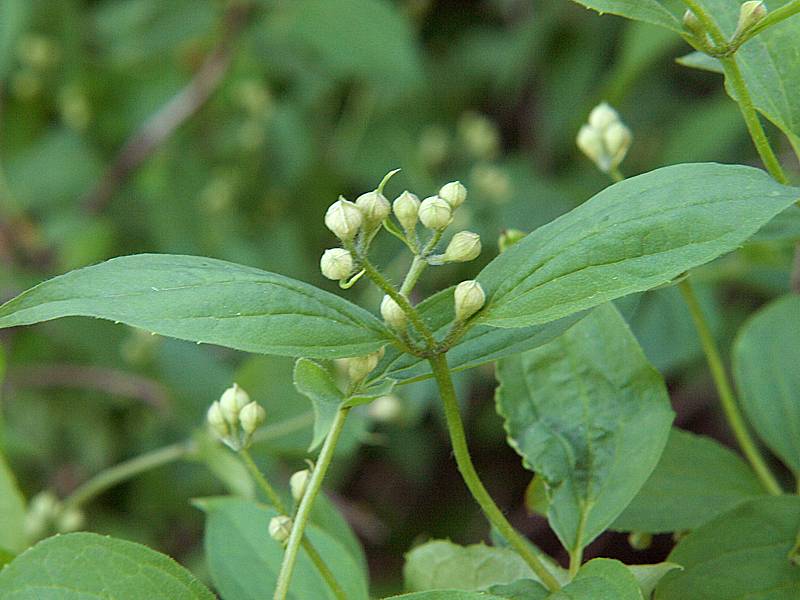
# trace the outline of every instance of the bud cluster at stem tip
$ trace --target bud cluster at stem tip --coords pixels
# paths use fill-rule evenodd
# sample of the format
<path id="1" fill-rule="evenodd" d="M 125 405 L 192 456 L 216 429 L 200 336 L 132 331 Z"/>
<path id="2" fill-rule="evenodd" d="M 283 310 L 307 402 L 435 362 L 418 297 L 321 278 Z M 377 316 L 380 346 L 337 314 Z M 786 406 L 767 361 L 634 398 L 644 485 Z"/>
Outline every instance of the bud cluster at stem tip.
<path id="1" fill-rule="evenodd" d="M 235 383 L 231 387 L 225 390 L 218 401 L 213 402 L 208 410 L 206 420 L 210 430 L 219 439 L 234 450 L 238 451 L 249 446 L 253 433 L 266 421 L 266 414 L 262 406 L 252 401 L 246 391 Z"/>
<path id="2" fill-rule="evenodd" d="M 581 127 L 576 140 L 577 145 L 582 152 L 595 163 L 600 170 L 607 173 L 615 170 L 624 159 L 632 142 L 632 135 L 630 129 L 621 121 L 617 112 L 606 103 L 602 103 L 591 111 L 587 124 Z"/>

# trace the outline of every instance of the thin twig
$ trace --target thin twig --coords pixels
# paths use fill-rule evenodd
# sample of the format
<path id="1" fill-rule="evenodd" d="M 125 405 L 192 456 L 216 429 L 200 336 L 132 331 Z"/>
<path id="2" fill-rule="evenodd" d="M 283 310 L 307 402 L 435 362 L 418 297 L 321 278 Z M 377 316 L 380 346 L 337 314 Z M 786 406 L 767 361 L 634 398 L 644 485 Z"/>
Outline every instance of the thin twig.
<path id="1" fill-rule="evenodd" d="M 190 82 L 144 123 L 140 129 L 125 143 L 116 158 L 93 190 L 89 192 L 83 201 L 84 209 L 91 214 L 101 213 L 130 174 L 158 149 L 172 134 L 175 130 L 192 116 L 207 102 L 224 78 L 232 61 L 236 40 L 246 24 L 251 9 L 250 5 L 233 2 L 223 16 L 223 31 L 220 41 L 211 52 Z"/>

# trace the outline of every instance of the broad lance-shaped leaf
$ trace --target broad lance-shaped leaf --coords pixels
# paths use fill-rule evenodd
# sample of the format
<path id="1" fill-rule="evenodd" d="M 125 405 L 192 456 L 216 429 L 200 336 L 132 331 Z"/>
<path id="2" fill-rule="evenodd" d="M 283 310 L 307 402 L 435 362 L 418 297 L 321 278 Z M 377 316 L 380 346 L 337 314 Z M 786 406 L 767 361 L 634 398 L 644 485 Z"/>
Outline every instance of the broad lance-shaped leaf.
<path id="1" fill-rule="evenodd" d="M 765 444 L 791 468 L 794 473 L 800 475 L 800 296 L 792 294 L 775 301 L 758 311 L 742 328 L 734 345 L 733 357 L 734 373 L 740 392 L 740 401 L 749 421 Z"/>
<path id="2" fill-rule="evenodd" d="M 653 288 L 668 282 L 687 271 L 735 249 L 771 219 L 800 198 L 800 189 L 780 185 L 762 171 L 750 167 L 713 164 L 685 164 L 662 168 L 624 181 L 605 189 L 582 205 L 533 232 L 492 261 L 477 277 L 487 293 L 487 304 L 476 322 L 497 327 L 523 327 L 549 322 L 629 294 Z"/>
<path id="3" fill-rule="evenodd" d="M 0 571 L 0 597 L 4 600 L 86 600 L 90 598 L 137 600 L 214 600 L 215 596 L 189 572 L 169 557 L 139 544 L 90 533 L 75 533 L 48 538 L 22 554 Z"/>
<path id="4" fill-rule="evenodd" d="M 793 559 L 792 552 L 796 547 L 800 530 L 800 496 L 778 496 L 751 500 L 719 516 L 682 539 L 669 556 L 669 560 L 681 565 L 684 569 L 667 574 L 656 589 L 655 600 L 795 600 L 800 597 L 800 566 Z"/>
<path id="5" fill-rule="evenodd" d="M 800 87 L 800 15 L 795 15 L 763 31 L 740 47 L 735 56 L 756 108 L 786 134 L 796 151 L 800 152 L 800 96 L 792 92 Z M 687 4 L 678 0 L 575 0 L 580 4 L 593 9 L 663 26 L 679 33 L 683 33 L 682 16 Z M 698 0 L 698 4 L 703 7 L 722 32 L 726 39 L 730 39 L 736 28 L 741 3 L 728 0 Z M 723 72 L 718 60 L 699 53 L 694 53 L 680 60 L 683 65 L 708 70 Z M 787 4 L 790 0 L 772 0 L 765 3 L 771 11 Z M 736 97 L 729 85 L 725 85 L 730 96 Z"/>
<path id="6" fill-rule="evenodd" d="M 38 285 L 0 307 L 0 328 L 25 325 L 67 316 L 90 316 L 121 322 L 163 335 L 192 341 L 216 344 L 254 353 L 330 358 L 365 354 L 389 343 L 391 336 L 381 322 L 368 312 L 342 298 L 296 280 L 257 269 L 214 259 L 190 256 L 145 254 L 122 257 L 67 273 Z"/>
<path id="7" fill-rule="evenodd" d="M 673 429 L 657 466 L 636 496 L 610 527 L 615 530 L 654 533 L 663 533 L 695 529 L 720 514 L 745 501 L 765 494 L 764 490 L 757 478 L 742 458 L 712 439 L 677 429 Z"/>
<path id="8" fill-rule="evenodd" d="M 640 489 L 656 465 L 666 442 L 673 416 L 664 382 L 659 374 L 647 361 L 624 320 L 613 305 L 607 304 L 596 309 L 556 340 L 542 347 L 498 362 L 497 410 L 504 419 L 510 443 L 521 455 L 525 464 L 545 481 L 549 496 L 548 517 L 551 525 L 565 547 L 571 550 L 587 545 L 613 522 Z"/>
<path id="9" fill-rule="evenodd" d="M 26 510 L 25 500 L 18 486 L 15 478 L 2 453 L 0 453 L 0 551 L 4 550 L 8 552 L 20 552 L 26 548 L 27 540 L 24 525 Z"/>

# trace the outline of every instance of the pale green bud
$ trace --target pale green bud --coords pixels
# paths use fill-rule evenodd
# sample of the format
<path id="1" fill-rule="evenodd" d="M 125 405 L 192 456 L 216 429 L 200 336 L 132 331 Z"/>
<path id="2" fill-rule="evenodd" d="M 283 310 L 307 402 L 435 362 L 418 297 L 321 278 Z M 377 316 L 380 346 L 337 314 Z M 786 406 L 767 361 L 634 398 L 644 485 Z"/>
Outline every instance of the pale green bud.
<path id="1" fill-rule="evenodd" d="M 210 406 L 207 413 L 207 423 L 211 431 L 219 438 L 226 438 L 230 433 L 228 423 L 224 415 L 219 401 L 215 401 Z"/>
<path id="2" fill-rule="evenodd" d="M 368 413 L 371 418 L 378 422 L 385 423 L 394 423 L 400 420 L 403 415 L 403 405 L 400 399 L 394 395 L 382 396 L 374 400 L 368 407 Z"/>
<path id="3" fill-rule="evenodd" d="M 250 397 L 239 385 L 235 383 L 224 391 L 220 398 L 219 403 L 221 412 L 225 419 L 231 426 L 236 427 L 239 420 L 239 414 L 244 407 L 251 402 Z"/>
<path id="4" fill-rule="evenodd" d="M 752 0 L 744 2 L 740 8 L 739 18 L 734 37 L 750 29 L 763 19 L 767 14 L 767 9 L 763 1 Z"/>
<path id="5" fill-rule="evenodd" d="M 307 469 L 295 472 L 290 478 L 289 484 L 292 496 L 296 501 L 300 501 L 304 495 L 311 477 L 311 471 Z"/>
<path id="6" fill-rule="evenodd" d="M 467 151 L 473 156 L 480 159 L 491 160 L 498 154 L 500 147 L 500 135 L 496 125 L 486 116 L 471 111 L 463 114 L 459 120 L 458 127 L 459 134 Z"/>
<path id="7" fill-rule="evenodd" d="M 286 543 L 290 536 L 293 525 L 293 522 L 291 518 L 285 515 L 279 515 L 272 518 L 269 523 L 268 530 L 270 537 L 282 544 Z"/>
<path id="8" fill-rule="evenodd" d="M 606 155 L 606 151 L 604 146 L 603 137 L 600 131 L 589 125 L 583 125 L 579 131 L 576 141 L 578 148 L 593 162 L 598 164 L 603 160 Z"/>
<path id="9" fill-rule="evenodd" d="M 608 154 L 608 160 L 611 168 L 618 166 L 624 159 L 632 142 L 632 135 L 630 129 L 620 122 L 611 125 L 605 132 L 603 138 Z"/>
<path id="10" fill-rule="evenodd" d="M 467 262 L 473 260 L 479 256 L 481 251 L 481 243 L 479 234 L 467 231 L 457 232 L 446 248 L 443 259 L 447 262 Z"/>
<path id="11" fill-rule="evenodd" d="M 78 509 L 70 509 L 60 514 L 56 521 L 56 530 L 60 533 L 67 533 L 79 530 L 83 526 L 85 519 L 83 512 Z"/>
<path id="12" fill-rule="evenodd" d="M 499 238 L 498 243 L 499 249 L 501 253 L 505 252 L 510 247 L 518 242 L 528 234 L 522 230 L 514 229 L 507 229 L 502 232 Z"/>
<path id="13" fill-rule="evenodd" d="M 467 190 L 464 185 L 459 182 L 461 181 L 456 181 L 445 184 L 439 191 L 438 196 L 446 201 L 450 206 L 454 210 L 463 204 L 467 197 Z"/>
<path id="14" fill-rule="evenodd" d="M 463 321 L 472 316 L 484 306 L 485 302 L 485 294 L 481 285 L 476 280 L 468 280 L 460 283 L 456 286 L 454 293 L 456 320 Z"/>
<path id="15" fill-rule="evenodd" d="M 385 351 L 382 347 L 380 350 L 364 356 L 358 357 L 354 357 L 346 359 L 347 370 L 349 379 L 353 382 L 360 382 L 371 372 L 375 369 L 379 361 L 383 356 Z"/>
<path id="16" fill-rule="evenodd" d="M 443 230 L 449 225 L 452 219 L 452 209 L 450 204 L 445 200 L 437 196 L 431 196 L 421 202 L 419 210 L 419 219 L 425 227 L 435 230 Z"/>
<path id="17" fill-rule="evenodd" d="M 354 263 L 352 255 L 348 250 L 341 248 L 334 248 L 332 249 L 327 249 L 323 254 L 320 260 L 320 268 L 323 275 L 327 278 L 333 280 L 341 280 L 346 278 L 354 271 Z"/>
<path id="18" fill-rule="evenodd" d="M 687 9 L 684 13 L 683 18 L 683 24 L 686 30 L 698 36 L 702 37 L 705 33 L 703 26 L 696 14 L 691 9 Z"/>
<path id="19" fill-rule="evenodd" d="M 415 227 L 419 218 L 420 200 L 416 195 L 407 191 L 405 191 L 393 201 L 393 211 L 396 217 L 402 226 L 407 231 L 412 231 Z"/>
<path id="20" fill-rule="evenodd" d="M 328 209 L 325 216 L 325 224 L 331 232 L 343 241 L 348 241 L 353 239 L 361 227 L 363 222 L 362 212 L 355 204 L 344 199 L 340 198 L 337 202 L 333 203 Z"/>
<path id="21" fill-rule="evenodd" d="M 387 295 L 385 295 L 380 306 L 380 312 L 385 322 L 392 327 L 396 329 L 401 330 L 405 328 L 407 323 L 407 316 L 398 303 L 394 299 Z"/>
<path id="22" fill-rule="evenodd" d="M 377 191 L 373 191 L 360 195 L 355 202 L 356 206 L 361 210 L 364 224 L 368 229 L 372 229 L 381 224 L 389 215 L 391 211 L 391 206 L 387 198 L 382 194 Z"/>
<path id="23" fill-rule="evenodd" d="M 602 102 L 593 109 L 589 115 L 588 122 L 590 126 L 601 132 L 605 131 L 611 125 L 619 121 L 619 115 L 607 102 Z"/>
<path id="24" fill-rule="evenodd" d="M 652 544 L 652 534 L 644 532 L 631 532 L 628 537 L 628 544 L 635 550 L 641 551 L 648 549 Z"/>
<path id="25" fill-rule="evenodd" d="M 263 407 L 261 407 L 257 402 L 250 402 L 242 408 L 239 417 L 242 429 L 248 438 L 266 421 L 266 413 Z"/>

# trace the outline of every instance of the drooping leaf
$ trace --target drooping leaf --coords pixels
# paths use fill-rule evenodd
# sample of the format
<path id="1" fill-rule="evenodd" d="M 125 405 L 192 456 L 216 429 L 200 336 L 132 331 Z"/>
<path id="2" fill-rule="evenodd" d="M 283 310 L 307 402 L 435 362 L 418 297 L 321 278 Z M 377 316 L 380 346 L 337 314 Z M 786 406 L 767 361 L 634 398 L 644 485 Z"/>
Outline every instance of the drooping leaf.
<path id="1" fill-rule="evenodd" d="M 800 189 L 780 185 L 759 169 L 707 163 L 670 166 L 628 179 L 607 188 L 579 207 L 533 232 L 492 261 L 477 277 L 489 300 L 475 323 L 501 327 L 521 327 L 547 323 L 626 295 L 666 284 L 683 273 L 735 249 L 771 219 L 800 198 Z"/>
<path id="2" fill-rule="evenodd" d="M 235 498 L 214 498 L 196 502 L 206 513 L 205 549 L 206 557 L 214 584 L 224 600 L 260 600 L 274 589 L 283 556 L 283 547 L 267 534 L 270 519 L 277 514 L 274 510 L 249 501 Z M 348 599 L 368 600 L 366 575 L 359 561 L 349 553 L 344 545 L 327 533 L 313 524 L 306 527 L 306 534 L 343 589 Z M 336 598 L 301 547 L 288 597 L 293 600 L 305 600 L 311 598 L 322 600 Z"/>
<path id="3" fill-rule="evenodd" d="M 800 296 L 792 294 L 776 300 L 760 310 L 746 322 L 739 333 L 734 345 L 733 356 L 734 373 L 740 392 L 740 402 L 750 422 L 766 445 L 790 467 L 795 474 L 800 474 Z"/>
<path id="4" fill-rule="evenodd" d="M 379 348 L 389 340 L 387 330 L 373 315 L 337 296 L 283 276 L 219 260 L 191 256 L 142 254 L 117 258 L 59 276 L 34 287 L 0 307 L 0 328 L 30 324 L 67 316 L 90 316 L 121 322 L 167 336 L 224 346 L 255 353 L 326 358 L 366 354 Z"/>
<path id="5" fill-rule="evenodd" d="M 294 383 L 297 390 L 311 400 L 315 414 L 314 435 L 308 451 L 312 451 L 320 445 L 330 430 L 337 412 L 346 400 L 345 394 L 339 389 L 329 371 L 322 366 L 310 360 L 302 358 L 295 363 L 294 374 Z"/>
<path id="6" fill-rule="evenodd" d="M 637 342 L 613 305 L 608 304 L 596 309 L 558 339 L 542 347 L 499 361 L 498 368 L 497 410 L 504 419 L 511 445 L 522 455 L 524 463 L 545 481 L 549 496 L 548 517 L 551 525 L 567 549 L 585 546 L 613 522 L 640 489 L 656 465 L 666 442 L 673 415 L 664 383 L 660 375 L 646 360 Z"/>
<path id="7" fill-rule="evenodd" d="M 75 533 L 48 538 L 17 557 L 0 572 L 0 596 L 5 600 L 86 600 L 91 597 L 112 600 L 214 600 L 214 595 L 191 574 L 169 557 L 139 544 L 90 533 Z"/>
<path id="8" fill-rule="evenodd" d="M 742 502 L 764 494 L 764 490 L 748 465 L 736 454 L 710 438 L 679 430 L 673 428 L 660 460 L 652 474 L 639 492 L 610 528 L 617 530 L 662 533 L 694 529 Z"/>
<path id="9" fill-rule="evenodd" d="M 12 552 L 20 552 L 26 548 L 27 542 L 24 526 L 26 511 L 26 503 L 13 474 L 2 453 L 0 453 L 0 548 Z"/>
<path id="10" fill-rule="evenodd" d="M 538 579 L 524 560 L 514 551 L 509 548 L 492 547 L 481 544 L 462 546 L 443 540 L 433 540 L 417 547 L 406 554 L 403 572 L 405 585 L 405 589 L 411 592 L 441 589 L 457 589 L 467 591 L 477 591 L 484 590 L 494 585 L 509 584 L 521 579 Z"/>
<path id="11" fill-rule="evenodd" d="M 742 504 L 710 521 L 681 540 L 669 556 L 669 560 L 682 565 L 684 570 L 667 574 L 656 590 L 655 600 L 739 600 L 745 598 L 764 600 L 793 600 L 800 597 L 800 567 L 790 561 L 789 553 L 796 543 L 800 525 L 800 496 L 781 496 L 755 499 Z"/>
<path id="12" fill-rule="evenodd" d="M 642 591 L 635 577 L 623 563 L 610 559 L 598 558 L 588 562 L 581 567 L 573 581 L 559 591 L 549 596 L 547 600 L 643 600 Z"/>

